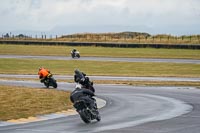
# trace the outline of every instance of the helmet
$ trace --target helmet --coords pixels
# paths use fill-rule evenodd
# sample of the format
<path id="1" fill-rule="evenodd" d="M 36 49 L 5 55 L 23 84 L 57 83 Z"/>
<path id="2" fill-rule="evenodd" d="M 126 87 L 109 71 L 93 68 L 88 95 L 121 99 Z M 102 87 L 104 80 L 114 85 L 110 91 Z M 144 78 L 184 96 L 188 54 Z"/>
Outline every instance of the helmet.
<path id="1" fill-rule="evenodd" d="M 80 70 L 79 72 L 79 69 L 75 69 L 74 73 L 75 71 L 75 74 L 79 74 Z"/>
<path id="2" fill-rule="evenodd" d="M 43 70 L 43 67 L 39 67 L 39 72 L 42 68 Z"/>

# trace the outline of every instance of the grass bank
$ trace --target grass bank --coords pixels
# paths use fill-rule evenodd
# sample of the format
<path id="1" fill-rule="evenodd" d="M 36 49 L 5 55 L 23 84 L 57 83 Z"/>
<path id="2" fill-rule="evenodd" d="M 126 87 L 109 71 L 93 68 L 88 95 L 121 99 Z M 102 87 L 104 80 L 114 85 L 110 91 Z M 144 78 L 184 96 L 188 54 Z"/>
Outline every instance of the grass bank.
<path id="1" fill-rule="evenodd" d="M 118 80 L 120 81 L 108 80 L 94 80 L 94 83 L 101 84 L 123 84 L 127 85 L 140 86 L 189 86 L 200 87 L 200 82 L 184 81 L 122 81 Z"/>
<path id="2" fill-rule="evenodd" d="M 63 91 L 54 90 L 46 89 L 36 89 L 24 87 L 4 86 L 0 85 L 0 120 L 6 120 L 22 118 L 27 118 L 27 117 L 39 115 L 51 113 L 59 111 L 66 110 L 72 108 L 72 104 L 69 100 L 69 92 Z"/>
<path id="3" fill-rule="evenodd" d="M 170 63 L 158 63 L 144 62 L 146 63 L 138 62 L 115 62 L 93 61 L 88 61 L 72 60 L 68 61 L 56 60 L 50 60 L 26 59 L 0 59 L 0 73 L 5 74 L 37 74 L 39 66 L 43 66 L 49 69 L 53 74 L 68 75 L 73 75 L 75 70 L 73 69 L 78 68 L 82 71 L 83 71 L 89 75 L 103 75 L 124 76 L 144 76 L 157 77 L 155 76 L 162 77 L 160 76 L 167 77 L 200 77 L 200 64 L 192 64 Z"/>
<path id="4" fill-rule="evenodd" d="M 81 56 L 85 56 L 108 57 L 120 57 L 149 58 L 175 58 L 196 59 L 200 59 L 200 50 L 174 49 L 164 49 L 144 48 L 115 48 L 95 47 L 83 47 L 57 46 L 52 46 L 32 45 L 13 45 L 3 44 L 5 45 L 0 45 L 0 54 L 5 54 L 10 55 L 8 54 L 15 55 L 49 55 L 66 56 L 70 56 L 70 51 L 74 48 L 78 49 L 80 52 Z"/>
<path id="5" fill-rule="evenodd" d="M 185 87 L 183 86 L 187 87 L 190 86 L 191 88 L 191 86 L 195 87 L 199 89 L 200 87 L 200 82 L 192 81 L 130 81 L 126 80 L 128 81 L 116 80 L 93 80 L 94 84 L 118 84 L 125 85 L 140 86 L 176 86 L 181 87 L 181 86 Z M 65 82 L 69 82 L 73 83 L 73 80 L 61 80 Z"/>

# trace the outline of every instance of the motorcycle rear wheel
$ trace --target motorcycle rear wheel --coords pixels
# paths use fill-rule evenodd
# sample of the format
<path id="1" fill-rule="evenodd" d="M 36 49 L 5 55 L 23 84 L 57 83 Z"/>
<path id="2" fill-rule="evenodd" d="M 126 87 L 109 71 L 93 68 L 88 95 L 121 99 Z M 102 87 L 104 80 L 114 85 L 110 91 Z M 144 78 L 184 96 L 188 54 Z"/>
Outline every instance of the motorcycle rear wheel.
<path id="1" fill-rule="evenodd" d="M 44 85 L 48 88 L 49 88 L 49 83 L 45 82 L 44 81 Z"/>

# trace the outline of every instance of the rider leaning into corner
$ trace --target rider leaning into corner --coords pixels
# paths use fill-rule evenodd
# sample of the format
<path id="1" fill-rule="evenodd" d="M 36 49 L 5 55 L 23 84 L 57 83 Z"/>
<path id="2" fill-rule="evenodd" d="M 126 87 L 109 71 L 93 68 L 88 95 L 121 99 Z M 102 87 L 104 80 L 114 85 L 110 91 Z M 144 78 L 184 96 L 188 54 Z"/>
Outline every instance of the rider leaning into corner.
<path id="1" fill-rule="evenodd" d="M 74 49 L 71 51 L 71 54 L 75 55 L 75 52 L 78 50 Z"/>
<path id="2" fill-rule="evenodd" d="M 46 80 L 48 75 L 51 74 L 49 70 L 45 68 L 41 67 L 40 66 L 38 74 L 39 76 L 40 82 L 42 83 Z"/>
<path id="3" fill-rule="evenodd" d="M 91 90 L 93 92 L 95 92 L 95 90 L 93 86 L 93 82 L 90 81 L 88 76 L 87 78 L 86 75 L 86 74 L 82 72 L 77 69 L 73 72 L 75 73 L 74 76 L 74 81 L 77 83 L 81 84 L 83 88 Z"/>
<path id="4" fill-rule="evenodd" d="M 96 112 L 97 108 L 96 100 L 92 97 L 96 95 L 92 92 L 92 91 L 88 89 L 82 88 L 80 86 L 76 86 L 75 90 L 70 94 L 70 99 L 72 103 L 74 103 L 81 100 L 87 101 L 86 102 L 88 106 L 91 110 L 92 112 Z"/>
<path id="5" fill-rule="evenodd" d="M 88 89 L 82 88 L 80 86 L 76 86 L 75 90 L 71 92 L 73 93 L 70 94 L 70 99 L 73 104 L 81 100 L 85 101 L 89 108 L 93 113 L 97 113 L 98 116 L 99 114 L 98 110 L 97 112 L 97 107 L 96 100 L 92 97 L 95 96 L 94 92 L 92 92 L 92 91 Z"/>
<path id="6" fill-rule="evenodd" d="M 71 102 L 74 103 L 75 103 L 75 101 L 83 99 L 87 101 L 89 106 L 92 111 L 95 111 L 97 109 L 96 100 L 92 97 L 95 96 L 95 90 L 93 86 L 93 82 L 90 81 L 88 77 L 86 77 L 86 74 L 82 72 L 77 69 L 73 72 L 75 72 L 74 79 L 75 82 L 81 85 L 76 85 L 76 86 L 75 90 L 71 93 L 70 98 Z"/>

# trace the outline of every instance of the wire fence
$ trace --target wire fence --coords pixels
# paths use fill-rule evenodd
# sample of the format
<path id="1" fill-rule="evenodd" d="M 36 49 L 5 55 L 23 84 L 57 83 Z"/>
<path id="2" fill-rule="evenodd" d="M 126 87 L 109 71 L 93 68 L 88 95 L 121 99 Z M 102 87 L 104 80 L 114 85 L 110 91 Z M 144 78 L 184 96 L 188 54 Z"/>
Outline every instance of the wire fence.
<path id="1" fill-rule="evenodd" d="M 124 43 L 151 44 L 194 44 L 200 44 L 200 35 L 182 36 L 170 36 L 172 35 L 166 36 L 168 35 L 163 36 L 159 35 L 153 36 L 131 36 L 133 35 L 126 36 L 122 34 L 123 35 L 115 35 L 107 34 L 109 35 L 90 34 L 80 34 L 60 36 L 56 35 L 22 35 L 24 34 L 16 35 L 12 35 L 6 34 L 1 36 L 0 39 L 3 40 L 23 40 L 42 41 L 57 41 L 76 42 L 107 42 Z"/>

